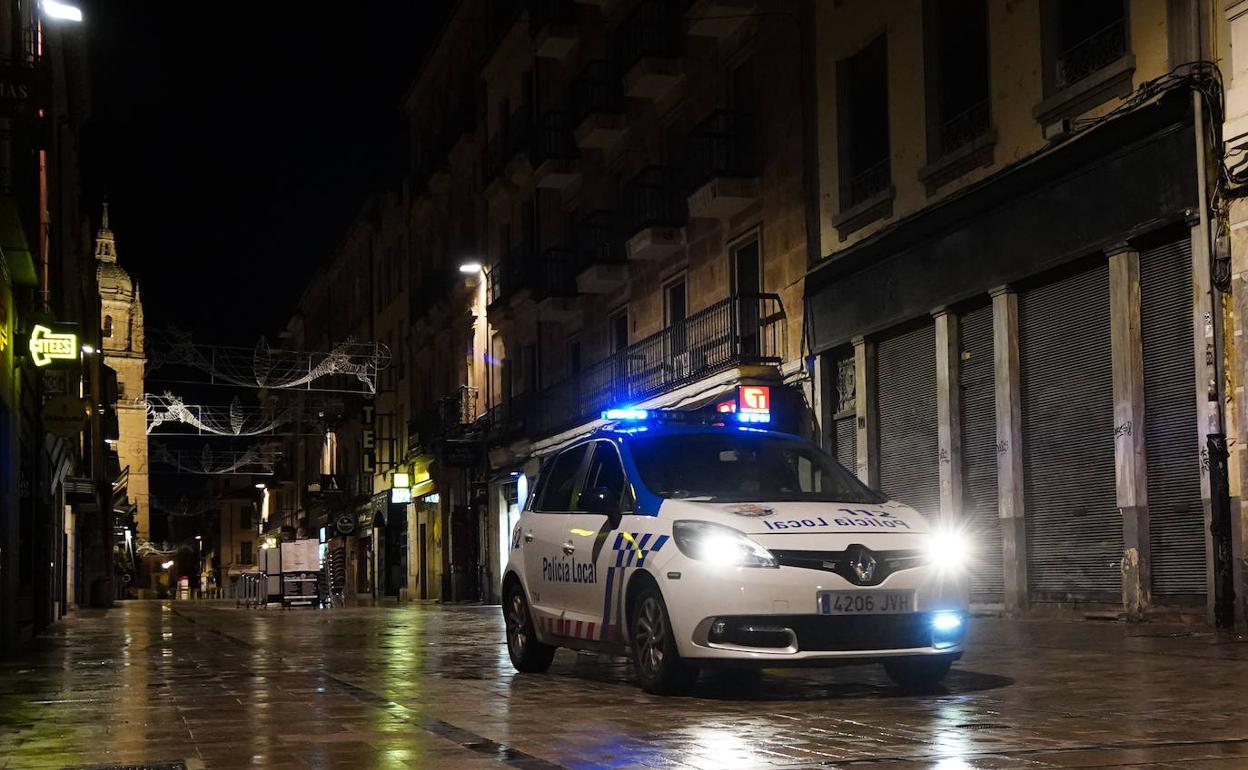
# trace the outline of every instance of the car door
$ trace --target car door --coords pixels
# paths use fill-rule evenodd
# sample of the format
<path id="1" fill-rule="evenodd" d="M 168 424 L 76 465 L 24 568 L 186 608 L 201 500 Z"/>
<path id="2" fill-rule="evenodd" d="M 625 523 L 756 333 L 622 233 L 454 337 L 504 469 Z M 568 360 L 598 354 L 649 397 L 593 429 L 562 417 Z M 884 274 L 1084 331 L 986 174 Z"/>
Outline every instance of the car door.
<path id="1" fill-rule="evenodd" d="M 563 552 L 572 500 L 589 453 L 589 444 L 581 444 L 565 450 L 553 458 L 543 470 L 540 483 L 529 511 L 521 521 L 520 546 L 524 554 L 525 581 L 536 622 L 544 625 L 562 616 L 570 574 L 565 566 L 569 556 Z"/>
<path id="2" fill-rule="evenodd" d="M 574 498 L 565 539 L 561 545 L 572 564 L 572 579 L 566 588 L 567 619 L 572 623 L 571 635 L 587 639 L 605 639 L 603 624 L 609 613 L 609 594 L 618 586 L 610 585 L 615 559 L 614 541 L 618 533 L 624 512 L 632 510 L 629 487 L 618 449 L 612 441 L 600 440 L 593 443 L 587 467 Z"/>

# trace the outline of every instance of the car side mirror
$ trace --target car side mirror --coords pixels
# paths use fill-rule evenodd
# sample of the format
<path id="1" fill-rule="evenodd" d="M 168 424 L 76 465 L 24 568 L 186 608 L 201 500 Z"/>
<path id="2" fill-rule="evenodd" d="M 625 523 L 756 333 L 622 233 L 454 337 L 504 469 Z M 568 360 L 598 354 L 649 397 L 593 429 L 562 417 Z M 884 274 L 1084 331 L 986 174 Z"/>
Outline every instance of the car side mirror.
<path id="1" fill-rule="evenodd" d="M 620 513 L 620 505 L 619 496 L 607 487 L 601 485 L 587 493 L 584 497 L 585 508 L 588 512 L 606 515 L 612 519 L 613 524 L 618 524 Z"/>

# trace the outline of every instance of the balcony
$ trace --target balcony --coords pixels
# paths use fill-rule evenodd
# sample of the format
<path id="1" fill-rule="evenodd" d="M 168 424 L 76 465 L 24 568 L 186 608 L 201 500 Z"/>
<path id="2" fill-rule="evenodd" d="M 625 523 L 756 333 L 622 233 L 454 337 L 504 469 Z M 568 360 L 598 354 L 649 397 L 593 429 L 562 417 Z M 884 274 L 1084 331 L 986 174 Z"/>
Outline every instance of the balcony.
<path id="1" fill-rule="evenodd" d="M 530 29 L 533 40 L 535 55 L 542 58 L 552 58 L 562 61 L 569 56 L 578 40 L 577 9 L 575 0 L 528 0 Z"/>
<path id="2" fill-rule="evenodd" d="M 543 251 L 538 260 L 538 285 L 535 292 L 542 318 L 552 320 L 566 321 L 579 317 L 581 309 L 575 299 L 578 294 L 576 279 L 576 251 L 562 246 L 555 246 Z"/>
<path id="3" fill-rule="evenodd" d="M 685 14 L 689 24 L 688 29 L 689 33 L 696 36 L 711 37 L 722 40 L 728 37 L 742 27 L 749 17 L 757 12 L 757 0 L 686 0 Z"/>
<path id="4" fill-rule="evenodd" d="M 685 240 L 684 227 L 688 218 L 687 201 L 679 181 L 679 172 L 672 167 L 652 166 L 643 170 L 623 187 L 626 206 L 626 252 L 629 260 L 648 260 L 662 258 L 684 246 Z"/>
<path id="5" fill-rule="evenodd" d="M 642 0 L 616 30 L 614 43 L 617 60 L 620 64 L 626 92 L 630 97 L 655 100 L 663 99 L 682 83 L 684 77 L 683 48 L 685 35 L 680 4 L 666 0 Z"/>
<path id="6" fill-rule="evenodd" d="M 570 114 L 563 110 L 552 110 L 543 114 L 537 123 L 532 150 L 532 160 L 534 180 L 537 187 L 563 190 L 580 180 L 580 172 L 577 164 L 578 150 L 570 126 Z"/>
<path id="7" fill-rule="evenodd" d="M 577 269 L 576 281 L 579 292 L 589 294 L 605 294 L 620 288 L 627 282 L 629 274 L 628 261 L 620 226 L 620 218 L 615 211 L 599 210 L 589 214 L 576 226 L 575 237 L 577 256 Z"/>
<path id="8" fill-rule="evenodd" d="M 729 296 L 673 326 L 647 338 L 535 394 L 514 398 L 493 411 L 492 435 L 497 439 L 523 434 L 532 440 L 597 418 L 602 410 L 621 404 L 640 404 L 683 386 L 735 367 L 781 364 L 786 344 L 786 316 L 778 296 L 773 294 Z"/>
<path id="9" fill-rule="evenodd" d="M 526 174 L 532 171 L 528 157 L 533 133 L 532 107 L 526 104 L 511 113 L 502 126 L 487 142 L 486 163 L 487 195 L 492 195 L 502 189 L 511 189 Z"/>
<path id="10" fill-rule="evenodd" d="M 687 160 L 691 184 L 688 205 L 690 216 L 727 220 L 758 200 L 760 187 L 757 119 L 754 114 L 734 111 L 717 111 L 700 124 L 689 136 Z"/>
<path id="11" fill-rule="evenodd" d="M 582 149 L 610 149 L 620 141 L 626 131 L 625 99 L 622 81 L 607 61 L 597 60 L 589 63 L 572 83 L 572 119 L 576 144 Z"/>

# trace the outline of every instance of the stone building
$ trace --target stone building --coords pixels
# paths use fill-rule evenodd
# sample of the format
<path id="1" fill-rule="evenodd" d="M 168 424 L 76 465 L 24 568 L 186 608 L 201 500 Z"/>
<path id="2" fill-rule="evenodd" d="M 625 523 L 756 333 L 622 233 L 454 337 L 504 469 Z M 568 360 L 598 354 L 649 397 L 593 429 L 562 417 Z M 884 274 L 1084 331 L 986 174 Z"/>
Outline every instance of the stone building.
<path id="1" fill-rule="evenodd" d="M 1016 614 L 1063 611 L 1214 618 L 1217 541 L 1210 527 L 1226 503 L 1211 486 L 1209 435 L 1223 434 L 1215 309 L 1218 266 L 1209 254 L 1218 223 L 1210 221 L 1217 166 L 1209 131 L 1218 87 L 1210 67 L 1195 62 L 1219 58 L 1226 40 L 1215 4 L 1193 0 L 1007 3 L 990 0 L 917 0 L 889 3 L 816 3 L 814 69 L 817 74 L 820 258 L 807 277 L 807 316 L 812 352 L 819 356 L 821 426 L 825 442 L 862 478 L 948 524 L 968 527 L 979 543 L 972 585 L 975 601 Z"/>
<path id="2" fill-rule="evenodd" d="M 147 425 L 146 408 L 144 400 L 146 355 L 144 351 L 144 319 L 139 287 L 119 263 L 115 236 L 109 226 L 108 209 L 105 203 L 101 225 L 95 236 L 96 275 L 100 300 L 100 326 L 104 364 L 117 373 L 116 408 L 118 437 L 114 447 L 122 472 L 128 472 L 128 497 L 136 507 L 134 514 L 136 534 L 141 541 L 151 537 Z"/>

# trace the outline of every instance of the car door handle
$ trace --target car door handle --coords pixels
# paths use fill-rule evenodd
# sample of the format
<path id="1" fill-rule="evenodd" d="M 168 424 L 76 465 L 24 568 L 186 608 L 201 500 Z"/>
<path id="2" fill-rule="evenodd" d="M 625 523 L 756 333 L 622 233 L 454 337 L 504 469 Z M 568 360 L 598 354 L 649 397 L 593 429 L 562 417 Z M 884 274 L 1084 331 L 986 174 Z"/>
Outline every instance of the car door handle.
<path id="1" fill-rule="evenodd" d="M 524 532 L 524 540 L 526 543 L 530 543 L 534 541 L 534 536 L 531 531 Z"/>
<path id="2" fill-rule="evenodd" d="M 564 555 L 571 555 L 575 552 L 575 547 L 572 541 L 568 541 L 563 544 L 562 548 Z"/>

